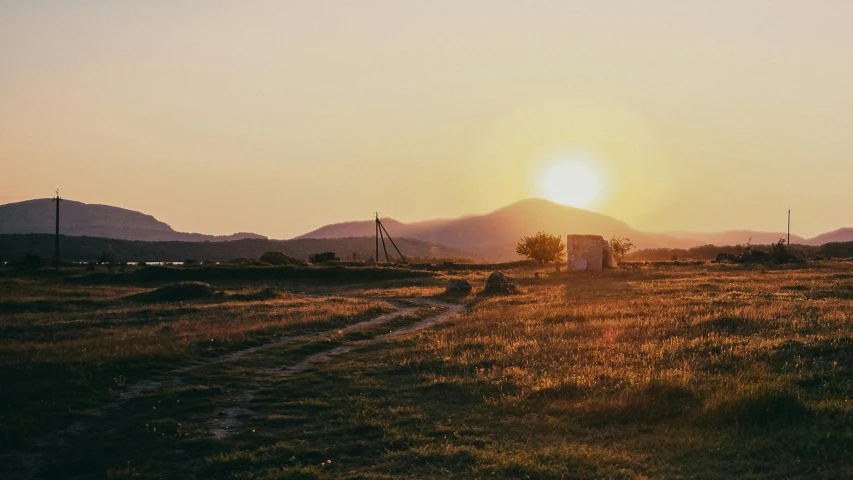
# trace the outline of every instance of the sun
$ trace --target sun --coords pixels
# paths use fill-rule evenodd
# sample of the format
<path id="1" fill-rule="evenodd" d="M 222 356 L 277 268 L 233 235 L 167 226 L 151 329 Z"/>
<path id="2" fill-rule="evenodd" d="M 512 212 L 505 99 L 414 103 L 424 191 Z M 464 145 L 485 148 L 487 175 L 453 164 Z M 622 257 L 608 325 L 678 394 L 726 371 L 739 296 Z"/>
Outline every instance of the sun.
<path id="1" fill-rule="evenodd" d="M 597 199 L 601 191 L 601 184 L 599 176 L 588 164 L 578 160 L 563 160 L 551 165 L 544 173 L 539 186 L 540 194 L 547 199 L 557 203 L 578 208 L 586 208 Z"/>

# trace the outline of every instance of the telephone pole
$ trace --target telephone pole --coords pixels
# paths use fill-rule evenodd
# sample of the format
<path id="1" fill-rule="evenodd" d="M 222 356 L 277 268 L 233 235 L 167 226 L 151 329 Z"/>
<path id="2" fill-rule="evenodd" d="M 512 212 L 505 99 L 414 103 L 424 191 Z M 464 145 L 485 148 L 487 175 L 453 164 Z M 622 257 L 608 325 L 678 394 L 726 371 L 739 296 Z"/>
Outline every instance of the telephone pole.
<path id="1" fill-rule="evenodd" d="M 385 237 L 387 236 L 392 245 L 399 255 L 403 263 L 407 263 L 406 259 L 382 223 L 378 216 L 378 212 L 375 212 L 375 230 L 376 234 L 375 241 L 376 262 L 379 263 L 379 241 L 381 240 L 386 262 L 391 262 L 387 251 L 387 247 L 385 241 Z"/>
<path id="2" fill-rule="evenodd" d="M 55 261 L 54 266 L 58 271 L 60 260 L 59 233 L 60 211 L 60 203 L 62 199 L 59 194 L 59 189 L 56 190 L 56 196 L 51 200 L 56 203 L 55 224 Z"/>
<path id="3" fill-rule="evenodd" d="M 789 207 L 788 211 L 787 232 L 787 242 L 788 250 L 790 250 L 790 221 L 791 215 L 790 204 Z"/>

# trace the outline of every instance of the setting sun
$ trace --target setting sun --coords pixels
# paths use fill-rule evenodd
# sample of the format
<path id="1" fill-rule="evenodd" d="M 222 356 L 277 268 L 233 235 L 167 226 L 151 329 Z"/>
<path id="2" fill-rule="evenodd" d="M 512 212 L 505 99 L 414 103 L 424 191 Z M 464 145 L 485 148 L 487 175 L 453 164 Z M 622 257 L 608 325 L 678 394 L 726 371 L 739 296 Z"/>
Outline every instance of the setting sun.
<path id="1" fill-rule="evenodd" d="M 578 208 L 586 208 L 599 197 L 601 188 L 599 175 L 587 164 L 578 160 L 564 160 L 554 164 L 545 171 L 540 183 L 540 194 L 551 201 Z"/>

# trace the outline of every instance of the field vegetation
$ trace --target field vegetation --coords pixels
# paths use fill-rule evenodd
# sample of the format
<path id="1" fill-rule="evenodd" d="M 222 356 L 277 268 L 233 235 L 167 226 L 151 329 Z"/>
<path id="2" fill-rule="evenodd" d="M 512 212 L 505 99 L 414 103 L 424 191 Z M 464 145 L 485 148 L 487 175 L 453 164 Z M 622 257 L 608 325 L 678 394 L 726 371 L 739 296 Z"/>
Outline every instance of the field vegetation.
<path id="1" fill-rule="evenodd" d="M 374 237 L 324 238 L 310 238 L 286 240 L 252 239 L 207 242 L 173 241 L 137 241 L 95 237 L 60 235 L 61 255 L 63 260 L 70 262 L 90 262 L 107 260 L 111 262 L 182 262 L 186 260 L 221 262 L 238 259 L 248 262 L 256 260 L 267 252 L 278 252 L 304 263 L 311 254 L 333 251 L 344 260 L 356 258 L 365 261 L 374 256 Z M 0 261 L 23 264 L 28 255 L 38 256 L 50 263 L 54 256 L 55 238 L 53 234 L 0 234 Z M 413 239 L 403 238 L 396 240 L 399 247 L 410 257 L 434 258 L 467 257 L 467 253 L 460 250 Z"/>
<path id="2" fill-rule="evenodd" d="M 635 265 L 608 271 L 559 273 L 524 264 L 503 270 L 521 289 L 515 296 L 478 295 L 490 270 L 457 268 L 414 270 L 395 267 L 391 276 L 367 270 L 318 279 L 316 273 L 278 278 L 271 274 L 177 278 L 161 273 L 147 277 L 135 271 L 91 274 L 5 273 L 0 279 L 0 370 L 4 383 L 0 395 L 4 478 L 362 478 L 846 478 L 853 475 L 853 332 L 853 262 L 822 261 L 788 265 L 670 264 Z M 447 295 L 443 288 L 449 278 L 467 278 L 476 288 L 471 296 Z"/>
<path id="3" fill-rule="evenodd" d="M 714 261 L 720 253 L 733 256 L 743 255 L 748 249 L 754 252 L 762 252 L 770 255 L 774 249 L 779 247 L 781 243 L 766 245 L 751 245 L 747 241 L 745 244 L 724 246 L 710 245 L 699 246 L 687 249 L 673 248 L 663 248 L 645 249 L 631 252 L 625 255 L 625 261 L 634 262 L 645 262 L 694 261 Z M 792 255 L 798 258 L 815 260 L 836 259 L 853 259 L 853 242 L 831 242 L 819 246 L 792 244 L 788 250 Z"/>

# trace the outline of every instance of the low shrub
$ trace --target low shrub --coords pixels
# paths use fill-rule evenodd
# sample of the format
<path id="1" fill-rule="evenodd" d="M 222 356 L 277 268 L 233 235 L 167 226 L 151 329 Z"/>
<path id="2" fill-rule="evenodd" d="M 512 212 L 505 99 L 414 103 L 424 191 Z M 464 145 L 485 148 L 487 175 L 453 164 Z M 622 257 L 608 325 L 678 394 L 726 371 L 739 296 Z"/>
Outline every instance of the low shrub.
<path id="1" fill-rule="evenodd" d="M 260 262 L 267 264 L 276 266 L 295 265 L 303 265 L 306 263 L 296 258 L 290 257 L 281 252 L 273 251 L 264 253 L 259 259 Z"/>
<path id="2" fill-rule="evenodd" d="M 323 263 L 332 261 L 336 261 L 340 260 L 337 256 L 335 252 L 323 252 L 321 253 L 316 253 L 309 255 L 309 262 L 313 264 Z"/>

